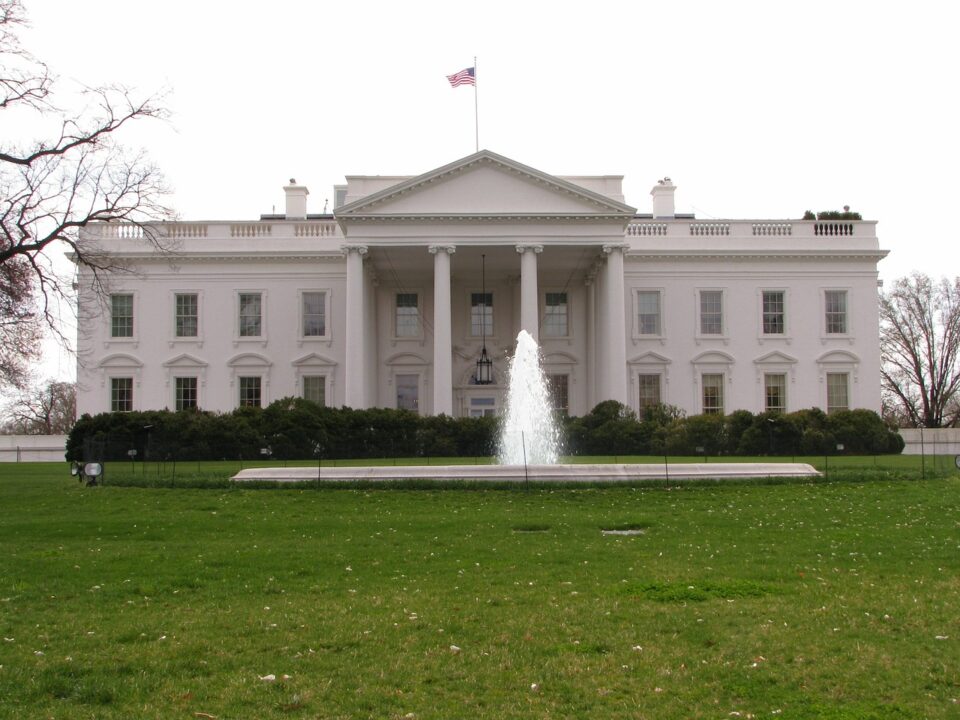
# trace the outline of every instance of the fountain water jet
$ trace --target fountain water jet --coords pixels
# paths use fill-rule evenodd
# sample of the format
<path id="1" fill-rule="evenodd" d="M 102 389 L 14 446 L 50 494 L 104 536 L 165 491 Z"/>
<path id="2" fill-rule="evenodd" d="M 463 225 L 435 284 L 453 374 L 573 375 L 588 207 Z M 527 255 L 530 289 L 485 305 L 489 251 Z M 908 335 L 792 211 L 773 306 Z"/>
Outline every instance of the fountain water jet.
<path id="1" fill-rule="evenodd" d="M 525 330 L 521 330 L 517 338 L 516 352 L 510 362 L 508 376 L 508 390 L 504 417 L 498 444 L 498 460 L 501 465 L 555 465 L 559 461 L 561 444 L 560 431 L 554 414 L 545 376 L 542 369 L 539 347 L 533 337 Z"/>

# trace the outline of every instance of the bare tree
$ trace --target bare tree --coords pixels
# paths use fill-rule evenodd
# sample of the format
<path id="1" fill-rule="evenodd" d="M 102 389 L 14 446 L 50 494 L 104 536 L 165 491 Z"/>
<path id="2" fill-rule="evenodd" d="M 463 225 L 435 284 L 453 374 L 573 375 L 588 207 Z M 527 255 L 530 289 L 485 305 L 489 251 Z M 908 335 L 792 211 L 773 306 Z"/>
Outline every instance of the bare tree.
<path id="1" fill-rule="evenodd" d="M 167 193 L 160 171 L 140 152 L 130 152 L 117 141 L 121 131 L 136 121 L 165 117 L 155 98 L 138 100 L 126 89 L 113 86 L 82 89 L 80 108 L 62 109 L 53 102 L 59 86 L 47 67 L 21 47 L 16 31 L 26 23 L 21 0 L 0 0 L 0 217 L 0 266 L 12 265 L 9 275 L 16 278 L 15 292 L 0 300 L 3 331 L 22 334 L 20 355 L 24 358 L 36 357 L 38 345 L 25 341 L 37 335 L 36 325 L 44 323 L 60 337 L 58 309 L 63 299 L 72 307 L 72 280 L 56 269 L 50 255 L 59 249 L 70 253 L 77 266 L 90 270 L 94 289 L 103 292 L 105 277 L 124 267 L 97 245 L 97 234 L 79 232 L 92 223 L 118 221 L 133 223 L 139 230 L 138 236 L 158 246 L 163 244 L 152 223 L 172 216 L 163 202 Z M 13 138 L 10 127 L 49 129 L 45 137 Z M 23 384 L 23 375 L 8 372 L 0 363 L 0 383 Z"/>
<path id="2" fill-rule="evenodd" d="M 33 435 L 46 434 L 67 434 L 76 420 L 76 384 L 70 382 L 48 381 L 46 385 L 23 392 L 20 396 L 4 409 L 6 420 L 3 426 L 4 433 Z"/>
<path id="3" fill-rule="evenodd" d="M 935 281 L 920 272 L 895 281 L 891 290 L 882 296 L 880 307 L 881 329 L 882 383 L 885 404 L 893 416 L 906 425 L 916 427 L 953 427 L 960 421 L 960 406 L 957 402 L 957 394 L 960 389 L 960 279 Z"/>

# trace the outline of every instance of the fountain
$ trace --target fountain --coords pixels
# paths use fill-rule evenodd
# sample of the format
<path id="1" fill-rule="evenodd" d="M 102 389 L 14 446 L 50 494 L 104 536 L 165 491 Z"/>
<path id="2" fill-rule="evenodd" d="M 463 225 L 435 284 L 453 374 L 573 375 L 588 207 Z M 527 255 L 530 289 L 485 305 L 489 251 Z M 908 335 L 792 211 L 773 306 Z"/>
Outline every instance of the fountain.
<path id="1" fill-rule="evenodd" d="M 561 439 L 540 360 L 539 347 L 531 335 L 522 329 L 517 338 L 516 350 L 509 367 L 506 406 L 498 447 L 498 459 L 500 465 L 555 465 L 559 462 Z"/>
<path id="2" fill-rule="evenodd" d="M 668 465 L 664 463 L 638 464 L 559 464 L 561 438 L 541 365 L 538 344 L 528 332 L 521 330 L 518 336 L 516 352 L 510 363 L 509 382 L 504 419 L 498 445 L 498 465 L 466 465 L 256 468 L 242 470 L 231 479 L 235 481 L 314 482 L 336 483 L 417 480 L 486 482 L 598 482 L 609 483 L 667 479 L 671 481 L 756 477 L 813 477 L 821 475 L 811 465 L 799 463 L 690 463 Z"/>

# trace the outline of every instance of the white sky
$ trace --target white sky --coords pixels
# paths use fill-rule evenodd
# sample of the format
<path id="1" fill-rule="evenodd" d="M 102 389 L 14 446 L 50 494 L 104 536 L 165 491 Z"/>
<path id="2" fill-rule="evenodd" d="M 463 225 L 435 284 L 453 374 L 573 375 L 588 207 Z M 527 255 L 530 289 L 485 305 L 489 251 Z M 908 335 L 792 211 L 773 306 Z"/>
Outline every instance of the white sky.
<path id="1" fill-rule="evenodd" d="M 916 269 L 935 276 L 960 274 L 960 244 L 953 218 L 960 154 L 958 96 L 960 4 L 949 2 L 773 2 L 661 0 L 657 2 L 501 2 L 353 2 L 169 0 L 24 0 L 33 27 L 21 35 L 25 46 L 64 78 L 94 85 L 120 82 L 147 94 L 166 89 L 171 122 L 140 127 L 127 141 L 146 147 L 176 192 L 172 203 L 184 220 L 254 219 L 283 205 L 282 187 L 291 176 L 311 189 L 308 212 L 320 212 L 345 174 L 419 174 L 474 152 L 473 89 L 450 87 L 444 77 L 477 62 L 481 146 L 552 174 L 623 174 L 626 200 L 641 212 L 650 212 L 649 189 L 666 174 L 677 184 L 677 209 L 704 218 L 799 218 L 805 210 L 851 209 L 877 221 L 881 247 L 892 251 L 879 270 L 887 282 Z M 60 360 L 49 374 L 70 376 L 73 362 Z"/>

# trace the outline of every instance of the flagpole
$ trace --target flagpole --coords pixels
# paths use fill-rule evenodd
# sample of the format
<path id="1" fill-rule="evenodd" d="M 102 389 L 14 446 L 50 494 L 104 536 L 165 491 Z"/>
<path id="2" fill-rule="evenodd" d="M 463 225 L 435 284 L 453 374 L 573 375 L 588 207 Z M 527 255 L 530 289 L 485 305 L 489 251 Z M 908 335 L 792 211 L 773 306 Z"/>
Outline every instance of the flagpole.
<path id="1" fill-rule="evenodd" d="M 479 152 L 479 143 L 478 120 L 478 93 L 477 89 L 478 81 L 477 64 L 476 55 L 474 58 L 474 80 L 475 102 L 475 134 L 476 152 Z"/>

